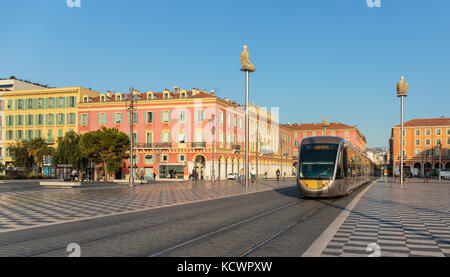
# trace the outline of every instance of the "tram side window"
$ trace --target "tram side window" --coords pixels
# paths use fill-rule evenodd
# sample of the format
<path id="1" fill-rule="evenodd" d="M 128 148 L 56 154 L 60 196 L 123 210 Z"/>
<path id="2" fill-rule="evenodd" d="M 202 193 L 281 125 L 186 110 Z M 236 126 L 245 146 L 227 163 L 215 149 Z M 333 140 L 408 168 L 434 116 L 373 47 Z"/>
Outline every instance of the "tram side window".
<path id="1" fill-rule="evenodd" d="M 344 149 L 343 154 L 343 170 L 344 178 L 347 178 L 348 176 L 348 166 L 347 149 Z"/>
<path id="2" fill-rule="evenodd" d="M 343 156 L 342 152 L 340 152 L 337 166 L 337 170 L 335 179 L 343 179 L 343 167 L 344 169 L 343 162 Z"/>

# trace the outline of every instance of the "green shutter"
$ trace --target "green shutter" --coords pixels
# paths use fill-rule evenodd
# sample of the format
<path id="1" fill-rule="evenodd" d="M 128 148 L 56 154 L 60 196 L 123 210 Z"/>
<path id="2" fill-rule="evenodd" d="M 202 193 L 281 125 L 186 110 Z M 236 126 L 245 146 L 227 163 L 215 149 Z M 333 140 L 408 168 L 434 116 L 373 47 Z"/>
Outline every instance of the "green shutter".
<path id="1" fill-rule="evenodd" d="M 101 121 L 99 120 L 101 120 L 100 116 L 101 118 L 101 113 L 98 113 L 98 125 L 100 125 Z"/>
<path id="2" fill-rule="evenodd" d="M 45 114 L 45 125 L 48 125 L 48 114 Z"/>
<path id="3" fill-rule="evenodd" d="M 163 112 L 161 112 L 160 115 L 161 115 L 160 118 L 161 124 L 163 121 Z"/>
<path id="4" fill-rule="evenodd" d="M 144 112 L 144 123 L 148 123 L 148 118 L 147 113 L 149 112 Z"/>
<path id="5" fill-rule="evenodd" d="M 15 100 L 15 103 L 14 110 L 18 110 L 18 100 Z"/>

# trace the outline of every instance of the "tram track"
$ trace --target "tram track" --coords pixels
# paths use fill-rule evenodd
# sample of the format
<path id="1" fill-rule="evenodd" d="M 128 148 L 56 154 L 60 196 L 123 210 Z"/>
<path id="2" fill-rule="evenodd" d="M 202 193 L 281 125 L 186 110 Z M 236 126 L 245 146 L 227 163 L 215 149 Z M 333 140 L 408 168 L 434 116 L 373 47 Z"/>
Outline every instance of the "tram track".
<path id="1" fill-rule="evenodd" d="M 118 238 L 124 236 L 131 235 L 135 233 L 150 231 L 154 229 L 166 227 L 174 224 L 178 224 L 182 222 L 191 220 L 196 218 L 205 216 L 219 212 L 225 208 L 221 206 L 220 207 L 206 211 L 207 212 L 197 213 L 191 216 L 178 219 L 167 222 L 160 224 L 156 224 L 148 226 L 144 226 L 140 228 L 134 228 L 130 230 L 122 232 L 119 232 L 99 238 L 83 240 L 76 242 L 81 245 L 85 245 L 91 243 L 104 241 L 109 240 L 113 238 Z M 72 234 L 74 235 L 80 232 L 86 232 L 108 227 L 112 227 L 119 223 L 117 222 L 103 224 L 88 228 L 77 228 L 77 230 L 73 230 L 65 232 L 60 232 L 56 234 L 58 236 L 63 235 L 67 236 Z M 66 247 L 59 246 L 43 251 L 38 251 L 31 253 L 25 256 L 39 256 L 44 255 L 61 250 L 65 251 Z M 17 241 L 0 245 L 0 247 L 17 244 L 23 243 L 30 242 L 55 236 L 55 234 L 50 234 L 48 235 L 42 236 L 25 240 Z M 296 199 L 295 201 L 291 201 L 283 205 L 271 210 L 271 211 L 279 209 L 285 206 L 291 206 L 298 203 L 300 199 Z M 138 218 L 134 218 L 119 222 L 121 224 L 127 223 L 131 223 L 134 221 L 141 220 Z M 266 214 L 267 212 L 262 213 Z"/>

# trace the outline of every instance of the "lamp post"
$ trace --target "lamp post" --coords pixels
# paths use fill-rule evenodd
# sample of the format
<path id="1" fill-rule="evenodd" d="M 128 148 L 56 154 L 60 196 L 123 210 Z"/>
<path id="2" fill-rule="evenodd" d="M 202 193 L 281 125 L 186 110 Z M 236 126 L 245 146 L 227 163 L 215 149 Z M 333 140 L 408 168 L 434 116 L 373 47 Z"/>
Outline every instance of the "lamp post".
<path id="1" fill-rule="evenodd" d="M 249 58 L 248 46 L 244 45 L 244 51 L 240 55 L 241 64 L 242 66 L 240 70 L 245 72 L 245 87 L 246 95 L 245 100 L 246 98 L 245 105 L 245 168 L 244 172 L 245 176 L 245 186 L 248 187 L 249 185 L 249 74 L 257 69 L 255 67 L 250 61 Z"/>
<path id="2" fill-rule="evenodd" d="M 438 142 L 439 148 L 439 173 L 442 169 L 442 144 L 440 140 L 439 139 L 439 144 Z"/>
<path id="3" fill-rule="evenodd" d="M 136 109 L 136 107 L 133 102 L 137 100 L 134 95 L 134 88 L 130 87 L 129 92 L 130 90 L 130 103 L 131 104 L 127 105 L 127 110 L 129 111 L 130 125 L 130 169 L 131 169 L 129 182 L 129 186 L 134 186 L 134 166 L 135 162 L 134 153 L 134 135 L 133 131 L 134 117 L 134 112 Z"/>
<path id="4" fill-rule="evenodd" d="M 403 151 L 404 151 L 403 137 L 404 127 L 404 99 L 407 95 L 408 88 L 408 84 L 409 83 L 404 80 L 404 76 L 401 76 L 400 82 L 397 83 L 397 97 L 401 97 L 401 125 L 400 152 L 400 182 L 401 186 L 403 186 L 404 180 L 403 181 L 404 172 L 403 163 L 404 155 Z"/>
<path id="5" fill-rule="evenodd" d="M 215 177 L 214 156 L 215 137 L 215 114 L 212 114 L 212 116 L 210 120 L 209 121 L 212 125 L 211 129 L 212 139 L 212 163 L 211 174 L 211 178 L 212 182 L 215 182 Z"/>

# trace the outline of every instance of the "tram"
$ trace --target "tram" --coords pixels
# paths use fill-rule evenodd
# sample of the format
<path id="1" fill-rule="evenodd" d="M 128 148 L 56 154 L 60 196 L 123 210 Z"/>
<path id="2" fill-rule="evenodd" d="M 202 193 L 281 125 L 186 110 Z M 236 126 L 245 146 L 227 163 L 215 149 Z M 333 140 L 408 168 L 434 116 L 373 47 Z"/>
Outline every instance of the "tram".
<path id="1" fill-rule="evenodd" d="M 297 166 L 297 186 L 302 196 L 309 197 L 335 197 L 347 195 L 362 185 L 372 180 L 373 176 L 373 164 L 367 156 L 357 148 L 343 138 L 331 136 L 321 136 L 319 137 L 312 137 L 303 139 L 299 147 L 299 154 Z"/>

